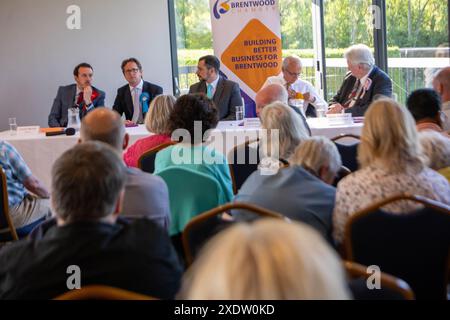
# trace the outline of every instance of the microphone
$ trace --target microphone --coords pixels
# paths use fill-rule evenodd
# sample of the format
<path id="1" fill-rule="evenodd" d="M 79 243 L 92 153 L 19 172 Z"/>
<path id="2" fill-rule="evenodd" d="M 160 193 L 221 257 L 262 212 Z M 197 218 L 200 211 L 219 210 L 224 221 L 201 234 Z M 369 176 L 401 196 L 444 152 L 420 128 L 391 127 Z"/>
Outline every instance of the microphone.
<path id="1" fill-rule="evenodd" d="M 70 136 L 75 135 L 76 130 L 74 128 L 70 128 L 70 127 L 68 128 L 64 128 L 59 131 L 50 132 L 46 132 L 46 136 L 51 136 L 64 135 Z"/>
<path id="2" fill-rule="evenodd" d="M 142 92 L 140 96 L 139 100 L 142 106 L 142 110 L 143 114 L 147 113 L 149 107 L 148 102 L 150 99 L 149 93 L 145 92 Z"/>

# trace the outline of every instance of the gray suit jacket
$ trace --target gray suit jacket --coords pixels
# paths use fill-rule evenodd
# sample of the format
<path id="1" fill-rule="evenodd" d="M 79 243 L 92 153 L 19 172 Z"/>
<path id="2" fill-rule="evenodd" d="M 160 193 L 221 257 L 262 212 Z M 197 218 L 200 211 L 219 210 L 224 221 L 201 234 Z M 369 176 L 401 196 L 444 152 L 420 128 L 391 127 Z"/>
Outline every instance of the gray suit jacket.
<path id="1" fill-rule="evenodd" d="M 162 178 L 144 172 L 136 168 L 127 167 L 127 181 L 125 185 L 125 192 L 122 211 L 122 216 L 132 218 L 141 217 L 145 217 L 153 221 L 165 230 L 168 230 L 170 225 L 170 213 L 168 187 Z"/>
<path id="2" fill-rule="evenodd" d="M 49 127 L 66 127 L 68 120 L 68 109 L 74 106 L 75 97 L 76 93 L 76 84 L 70 84 L 72 85 L 62 86 L 59 87 L 51 109 L 51 111 L 48 117 L 48 123 Z M 94 87 L 91 88 L 99 93 L 98 97 L 92 102 L 94 107 L 104 106 L 105 93 L 102 91 Z M 82 116 L 85 114 L 79 114 Z"/>
<path id="3" fill-rule="evenodd" d="M 235 82 L 220 77 L 213 98 L 215 104 L 219 111 L 219 120 L 235 120 L 236 115 L 235 112 L 235 106 L 242 106 L 242 98 L 240 94 L 240 90 L 239 85 Z M 189 88 L 189 93 L 205 93 L 206 95 L 207 90 L 206 81 L 201 81 L 194 84 Z"/>
<path id="4" fill-rule="evenodd" d="M 332 227 L 332 214 L 334 207 L 336 189 L 311 174 L 299 166 L 291 166 L 291 167 L 280 169 L 276 175 L 262 175 L 259 170 L 253 172 L 243 185 L 233 201 L 240 202 L 246 202 L 252 204 L 278 212 L 291 219 L 303 222 L 313 227 L 320 233 L 332 244 L 332 239 L 331 235 Z M 241 211 L 233 212 L 233 215 L 239 220 L 253 219 L 249 214 Z"/>

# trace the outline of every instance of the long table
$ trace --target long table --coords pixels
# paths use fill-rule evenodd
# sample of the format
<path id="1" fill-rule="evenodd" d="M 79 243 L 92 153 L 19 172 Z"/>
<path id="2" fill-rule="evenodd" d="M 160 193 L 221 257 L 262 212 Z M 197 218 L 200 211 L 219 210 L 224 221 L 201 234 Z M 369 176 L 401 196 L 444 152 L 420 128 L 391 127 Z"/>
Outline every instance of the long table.
<path id="1" fill-rule="evenodd" d="M 55 161 L 62 153 L 76 144 L 79 138 L 79 134 L 72 136 L 61 135 L 59 136 L 46 137 L 44 133 L 24 134 L 11 135 L 9 131 L 4 131 L 0 133 L 0 139 L 7 141 L 13 145 L 20 153 L 28 165 L 35 176 L 41 180 L 46 187 L 50 188 L 51 180 L 51 169 Z M 259 127 L 251 126 L 247 127 L 240 125 L 234 121 L 223 121 L 218 124 L 217 128 L 213 130 L 209 139 L 210 145 L 219 151 L 225 154 L 234 146 L 244 142 L 246 138 L 255 138 L 260 131 Z M 329 126 L 325 118 L 312 118 L 308 120 L 313 136 L 321 135 L 331 138 L 343 133 L 347 133 L 359 135 L 361 133 L 362 123 L 357 123 L 347 126 Z M 150 135 L 142 124 L 142 126 L 127 128 L 127 131 L 130 136 L 130 145 L 139 139 Z"/>

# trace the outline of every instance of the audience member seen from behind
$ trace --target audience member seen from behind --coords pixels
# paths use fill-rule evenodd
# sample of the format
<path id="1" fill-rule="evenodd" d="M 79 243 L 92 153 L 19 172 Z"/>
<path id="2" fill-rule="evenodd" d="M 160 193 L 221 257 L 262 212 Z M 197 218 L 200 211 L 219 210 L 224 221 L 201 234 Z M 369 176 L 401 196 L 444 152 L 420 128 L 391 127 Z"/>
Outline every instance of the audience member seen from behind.
<path id="1" fill-rule="evenodd" d="M 221 154 L 215 150 L 206 146 L 203 140 L 208 138 L 209 130 L 215 128 L 218 122 L 218 112 L 212 101 L 203 94 L 188 94 L 178 98 L 169 119 L 169 129 L 173 137 L 177 136 L 182 137 L 183 141 L 175 145 L 166 148 L 158 152 L 155 161 L 155 174 L 169 167 L 178 166 L 203 173 L 217 180 L 221 188 L 221 195 L 224 203 L 232 200 L 233 195 L 231 178 L 229 169 L 226 158 Z"/>
<path id="2" fill-rule="evenodd" d="M 439 133 L 434 131 L 427 130 L 419 133 L 419 138 L 424 152 L 428 159 L 428 165 L 431 169 L 435 170 L 444 176 L 450 183 L 450 140 Z"/>
<path id="3" fill-rule="evenodd" d="M 315 230 L 303 224 L 297 223 L 291 224 L 281 220 L 264 219 L 251 224 L 238 224 L 222 232 L 215 237 L 206 245 L 198 258 L 184 276 L 182 289 L 179 295 L 181 299 L 206 300 L 274 300 L 327 299 L 350 299 L 350 294 L 347 288 L 344 272 L 339 258 L 334 251 Z"/>
<path id="4" fill-rule="evenodd" d="M 426 166 L 414 121 L 410 113 L 396 102 L 390 99 L 381 99 L 372 103 L 366 114 L 358 152 L 358 158 L 361 168 L 340 181 L 337 188 L 335 208 L 333 215 L 334 237 L 338 243 L 342 243 L 345 224 L 350 216 L 376 202 L 401 193 L 409 193 L 423 196 L 450 205 L 450 185 L 444 177 Z M 411 211 L 417 208 L 417 203 L 400 201 L 388 205 L 383 209 L 395 213 L 403 213 Z"/>
<path id="5" fill-rule="evenodd" d="M 439 132 L 448 138 L 450 137 L 447 133 L 443 131 L 441 113 L 441 100 L 437 92 L 432 89 L 419 89 L 414 91 L 408 96 L 406 104 L 408 109 L 414 118 L 416 123 L 416 127 L 418 131 L 430 130 Z"/>
<path id="6" fill-rule="evenodd" d="M 145 125 L 147 130 L 152 134 L 147 137 L 138 140 L 125 151 L 123 157 L 126 164 L 130 167 L 138 167 L 138 160 L 144 153 L 162 144 L 170 142 L 169 117 L 175 103 L 175 98 L 170 95 L 159 95 L 150 103 L 149 110 L 145 117 Z"/>
<path id="7" fill-rule="evenodd" d="M 12 145 L 5 141 L 0 140 L 0 170 L 3 170 L 6 177 L 6 184 L 8 195 L 8 201 L 9 213 L 15 228 L 20 228 L 25 227 L 25 233 L 30 231 L 34 225 L 51 216 L 50 204 L 48 199 L 50 195 L 46 188 L 33 174 L 17 150 Z"/>
<path id="8" fill-rule="evenodd" d="M 442 118 L 442 123 L 444 131 L 450 132 L 450 66 L 443 69 L 437 73 L 432 82 L 434 90 L 440 95 L 442 103 L 442 110 L 443 114 L 441 114 Z"/>
<path id="9" fill-rule="evenodd" d="M 179 287 L 179 283 L 182 272 L 167 232 L 148 219 L 138 219 L 127 225 L 115 223 L 121 211 L 127 174 L 122 161 L 115 150 L 102 142 L 86 142 L 77 145 L 63 154 L 55 163 L 52 170 L 52 189 L 51 200 L 57 219 L 57 225 L 48 230 L 41 240 L 18 241 L 0 251 L 0 299 L 51 299 L 69 290 L 68 285 L 69 281 L 68 266 L 74 266 L 74 270 L 79 270 L 79 283 L 83 286 L 91 284 L 106 285 L 156 297 L 168 299 L 173 298 Z"/>
<path id="10" fill-rule="evenodd" d="M 267 137 L 263 137 L 262 148 L 263 146 L 264 155 L 271 157 L 278 157 L 283 161 L 287 161 L 292 154 L 294 150 L 301 141 L 308 138 L 308 133 L 299 115 L 295 113 L 292 109 L 283 103 L 279 102 L 275 102 L 264 107 L 260 115 L 261 117 L 261 127 L 267 130 Z"/>
<path id="11" fill-rule="evenodd" d="M 335 144 L 325 137 L 316 136 L 301 141 L 290 158 L 290 166 L 279 170 L 277 174 L 271 175 L 263 175 L 257 171 L 252 174 L 243 185 L 236 196 L 234 201 L 250 203 L 278 212 L 291 219 L 303 222 L 313 227 L 327 240 L 332 243 L 331 233 L 332 229 L 332 214 L 334 206 L 336 189 L 331 185 L 341 165 L 341 159 Z M 232 214 L 237 219 L 253 218 L 247 214 L 240 211 Z"/>

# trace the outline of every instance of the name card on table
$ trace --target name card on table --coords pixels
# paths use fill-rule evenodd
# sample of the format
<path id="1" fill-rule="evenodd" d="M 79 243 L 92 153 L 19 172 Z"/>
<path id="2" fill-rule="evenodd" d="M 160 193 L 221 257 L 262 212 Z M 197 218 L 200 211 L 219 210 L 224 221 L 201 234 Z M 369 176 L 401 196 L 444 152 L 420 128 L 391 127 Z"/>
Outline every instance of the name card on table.
<path id="1" fill-rule="evenodd" d="M 326 116 L 328 123 L 329 126 L 346 125 L 352 125 L 353 123 L 352 113 L 341 113 L 339 114 L 327 114 Z"/>
<path id="2" fill-rule="evenodd" d="M 17 129 L 17 133 L 20 134 L 38 134 L 40 131 L 40 126 L 18 126 Z"/>
<path id="3" fill-rule="evenodd" d="M 259 128 L 261 126 L 260 119 L 258 118 L 245 118 L 244 121 L 244 127 L 247 128 Z"/>

